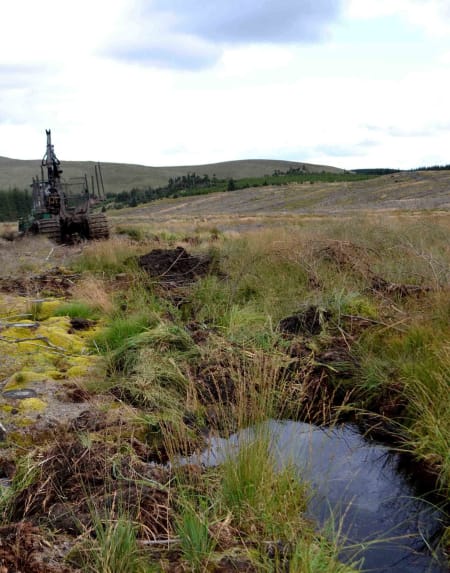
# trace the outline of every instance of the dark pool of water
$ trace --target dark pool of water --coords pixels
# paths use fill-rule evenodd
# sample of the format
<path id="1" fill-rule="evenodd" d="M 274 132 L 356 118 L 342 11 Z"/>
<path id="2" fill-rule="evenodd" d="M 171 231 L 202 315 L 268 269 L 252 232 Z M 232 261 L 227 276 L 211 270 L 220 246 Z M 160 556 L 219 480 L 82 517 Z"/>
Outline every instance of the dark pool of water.
<path id="1" fill-rule="evenodd" d="M 227 439 L 213 438 L 207 451 L 202 453 L 199 461 L 207 465 L 218 465 L 239 448 L 240 444 L 253 439 L 257 431 L 263 431 L 270 438 L 270 448 L 280 468 L 289 463 L 293 465 L 300 479 L 310 482 L 312 493 L 308 511 L 326 533 L 331 527 L 343 545 L 340 558 L 346 562 L 360 561 L 363 570 L 379 573 L 449 573 L 444 557 L 435 554 L 435 548 L 442 530 L 444 515 L 434 505 L 419 497 L 410 480 L 398 468 L 400 458 L 385 446 L 365 440 L 355 428 L 347 426 L 330 429 L 323 429 L 304 423 L 288 421 L 268 421 L 262 427 L 243 430 Z"/>

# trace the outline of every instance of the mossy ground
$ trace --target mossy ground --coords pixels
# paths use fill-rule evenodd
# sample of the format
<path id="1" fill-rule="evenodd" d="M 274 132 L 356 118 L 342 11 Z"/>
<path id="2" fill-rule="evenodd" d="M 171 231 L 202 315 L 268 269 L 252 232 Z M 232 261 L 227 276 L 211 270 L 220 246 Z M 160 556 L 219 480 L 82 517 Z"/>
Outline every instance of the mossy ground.
<path id="1" fill-rule="evenodd" d="M 33 422 L 54 414 L 53 407 L 51 413 L 46 412 L 49 402 L 54 402 L 55 382 L 61 385 L 81 379 L 94 371 L 100 359 L 90 346 L 90 340 L 97 334 L 98 328 L 87 331 L 73 332 L 70 320 L 67 316 L 52 316 L 62 305 L 64 301 L 55 299 L 37 302 L 33 299 L 0 294 L 0 353 L 7 358 L 3 363 L 1 391 L 6 394 L 0 394 L 0 403 L 6 415 L 3 420 L 10 432 L 17 436 L 18 428 L 29 427 Z M 35 395 L 24 399 L 20 396 L 16 398 L 14 391 L 30 391 Z"/>

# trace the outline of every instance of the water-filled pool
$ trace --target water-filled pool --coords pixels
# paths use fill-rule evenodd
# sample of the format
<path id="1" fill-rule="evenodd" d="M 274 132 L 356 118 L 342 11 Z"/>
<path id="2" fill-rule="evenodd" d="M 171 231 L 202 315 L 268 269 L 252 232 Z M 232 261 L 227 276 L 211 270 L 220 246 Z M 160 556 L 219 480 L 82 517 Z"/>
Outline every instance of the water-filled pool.
<path id="1" fill-rule="evenodd" d="M 269 438 L 271 451 L 279 467 L 289 463 L 293 465 L 300 479 L 311 483 L 311 495 L 308 512 L 325 532 L 334 529 L 343 545 L 341 560 L 349 562 L 361 559 L 363 570 L 379 573 L 449 573 L 444 559 L 432 554 L 442 528 L 443 514 L 435 506 L 418 496 L 410 480 L 398 469 L 399 457 L 383 445 L 367 441 L 356 429 L 350 426 L 342 426 L 331 429 L 324 429 L 301 422 L 271 420 L 256 428 L 249 428 L 233 435 L 228 439 L 212 438 L 208 448 L 196 460 L 206 465 L 218 465 L 228 456 L 233 456 L 241 444 L 253 439 L 260 431 Z"/>

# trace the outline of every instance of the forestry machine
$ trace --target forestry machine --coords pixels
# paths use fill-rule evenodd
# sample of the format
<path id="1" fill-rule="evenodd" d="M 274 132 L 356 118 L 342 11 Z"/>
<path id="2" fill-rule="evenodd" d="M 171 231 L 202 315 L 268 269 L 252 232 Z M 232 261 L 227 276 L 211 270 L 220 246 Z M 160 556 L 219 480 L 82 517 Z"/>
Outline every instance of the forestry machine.
<path id="1" fill-rule="evenodd" d="M 93 209 L 100 208 L 105 196 L 100 164 L 95 164 L 95 182 L 91 175 L 91 188 L 89 188 L 87 175 L 66 181 L 61 178 L 62 170 L 51 141 L 51 131 L 46 129 L 47 141 L 46 152 L 41 162 L 41 176 L 33 178 L 32 186 L 32 212 L 30 216 L 21 220 L 19 224 L 19 231 L 26 233 L 42 234 L 59 243 L 72 243 L 81 239 L 86 239 L 90 240 L 107 238 L 109 234 L 108 222 L 103 212 Z"/>

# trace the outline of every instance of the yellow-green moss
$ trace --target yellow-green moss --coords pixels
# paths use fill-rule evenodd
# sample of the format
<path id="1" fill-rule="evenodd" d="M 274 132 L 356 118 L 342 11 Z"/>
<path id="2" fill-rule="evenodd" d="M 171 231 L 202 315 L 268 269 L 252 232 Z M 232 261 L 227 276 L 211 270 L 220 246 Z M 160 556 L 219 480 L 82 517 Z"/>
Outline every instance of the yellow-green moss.
<path id="1" fill-rule="evenodd" d="M 74 356 L 69 358 L 68 362 L 70 366 L 66 372 L 66 377 L 81 377 L 85 376 L 97 365 L 98 365 L 101 359 L 97 356 L 91 356 Z"/>
<path id="2" fill-rule="evenodd" d="M 34 337 L 39 329 L 39 325 L 33 321 L 27 319 L 25 320 L 15 321 L 15 324 L 20 324 L 25 326 L 23 327 L 11 327 L 5 328 L 2 332 L 2 336 L 7 339 L 12 340 L 17 340 Z M 28 329 L 25 325 L 29 325 Z"/>
<path id="3" fill-rule="evenodd" d="M 9 390 L 20 390 L 36 382 L 86 377 L 90 371 L 100 360 L 99 356 L 89 354 L 87 340 L 96 335 L 100 329 L 98 326 L 90 331 L 70 332 L 71 326 L 70 318 L 63 316 L 50 316 L 61 304 L 60 300 L 48 300 L 37 303 L 38 307 L 34 309 L 37 313 L 33 318 L 46 318 L 37 324 L 33 320 L 20 318 L 31 308 L 29 299 L 19 297 L 0 295 L 0 309 L 9 310 L 3 321 L 26 325 L 30 327 L 5 328 L 1 334 L 10 342 L 0 341 L 0 354 L 8 358 L 8 368 L 4 372 L 4 376 L 12 373 L 4 389 Z"/>
<path id="4" fill-rule="evenodd" d="M 86 330 L 80 331 L 77 334 L 77 336 L 84 340 L 89 340 L 93 339 L 105 328 L 105 324 L 98 324 Z"/>
<path id="5" fill-rule="evenodd" d="M 95 356 L 85 355 L 81 356 L 74 356 L 69 358 L 69 362 L 71 366 L 77 366 L 86 367 L 90 366 L 99 360 L 99 357 Z"/>
<path id="6" fill-rule="evenodd" d="M 364 317 L 375 319 L 378 315 L 377 307 L 368 298 L 361 296 L 353 298 L 348 303 L 347 313 L 357 315 Z"/>
<path id="7" fill-rule="evenodd" d="M 80 353 L 85 347 L 85 343 L 80 337 L 75 334 L 69 334 L 68 331 L 70 328 L 70 320 L 66 317 L 53 317 L 41 324 L 41 325 L 39 334 L 46 337 L 52 344 L 71 353 Z"/>
<path id="8" fill-rule="evenodd" d="M 33 445 L 33 440 L 32 436 L 28 433 L 23 432 L 19 431 L 15 431 L 8 434 L 8 443 L 25 448 L 27 448 Z"/>
<path id="9" fill-rule="evenodd" d="M 29 306 L 27 312 L 36 320 L 43 320 L 47 319 L 52 316 L 56 309 L 62 304 L 62 300 L 44 300 L 46 301 L 32 302 Z"/>
<path id="10" fill-rule="evenodd" d="M 50 328 L 58 328 L 63 329 L 66 333 L 71 327 L 70 318 L 65 316 L 56 316 L 48 318 L 43 324 L 47 327 Z"/>
<path id="11" fill-rule="evenodd" d="M 89 368 L 84 366 L 73 366 L 67 370 L 66 375 L 67 378 L 75 378 L 82 377 L 88 374 Z"/>
<path id="12" fill-rule="evenodd" d="M 22 412 L 30 411 L 39 412 L 44 410 L 47 406 L 46 402 L 36 397 L 32 397 L 21 400 L 19 407 L 19 410 Z"/>
<path id="13" fill-rule="evenodd" d="M 28 304 L 28 300 L 24 297 L 19 297 L 14 295 L 8 294 L 0 294 L 0 315 L 2 318 L 14 315 L 25 314 Z"/>
<path id="14" fill-rule="evenodd" d="M 20 389 L 26 386 L 31 383 L 38 381 L 42 381 L 44 377 L 41 373 L 26 370 L 22 370 L 17 372 L 12 376 L 4 387 L 4 390 L 13 390 Z"/>
<path id="15" fill-rule="evenodd" d="M 33 418 L 28 417 L 24 416 L 19 418 L 16 414 L 15 419 L 15 426 L 18 428 L 26 428 L 33 425 L 34 424 L 36 420 Z"/>
<path id="16" fill-rule="evenodd" d="M 12 406 L 8 404 L 3 404 L 0 406 L 0 410 L 4 412 L 9 414 L 14 409 L 13 406 Z"/>
<path id="17" fill-rule="evenodd" d="M 54 380 L 61 380 L 65 378 L 66 377 L 66 373 L 58 370 L 54 370 L 50 369 L 45 371 L 45 376 Z"/>

